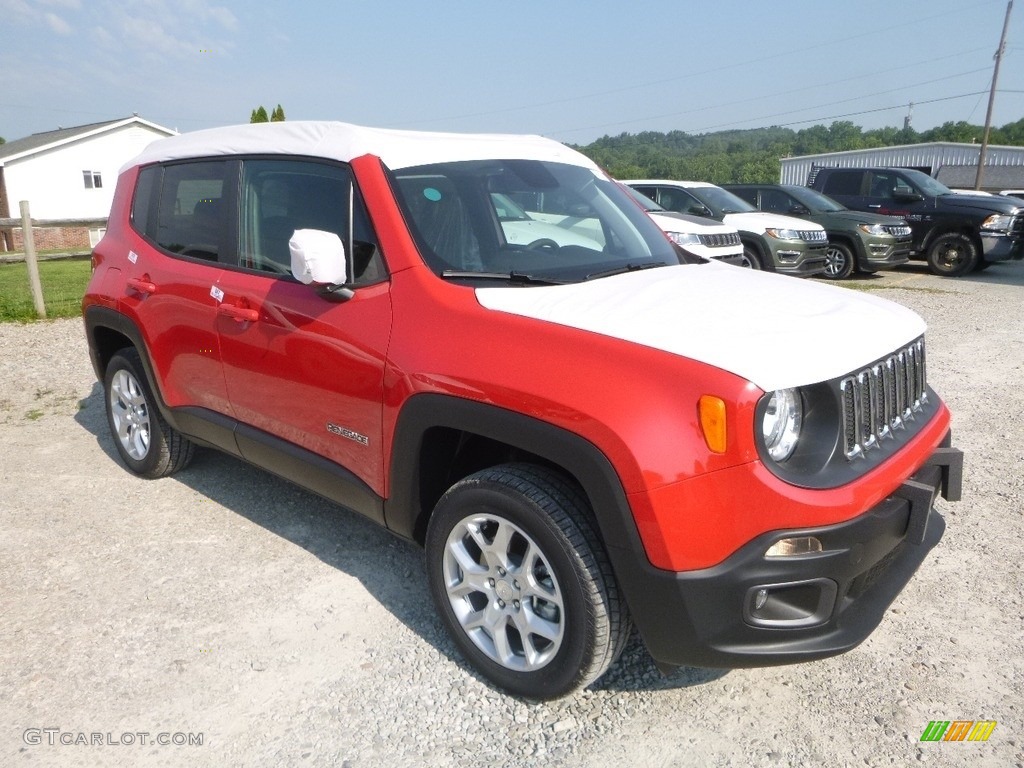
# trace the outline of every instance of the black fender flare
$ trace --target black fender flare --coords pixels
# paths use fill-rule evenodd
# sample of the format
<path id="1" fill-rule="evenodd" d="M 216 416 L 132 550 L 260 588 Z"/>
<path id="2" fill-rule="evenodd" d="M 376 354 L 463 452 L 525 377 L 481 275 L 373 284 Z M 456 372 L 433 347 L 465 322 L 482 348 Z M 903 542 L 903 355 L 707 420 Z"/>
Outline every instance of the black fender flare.
<path id="1" fill-rule="evenodd" d="M 578 482 L 591 504 L 602 538 L 609 550 L 620 548 L 643 552 L 642 544 L 621 482 L 611 462 L 597 446 L 579 435 L 543 420 L 494 405 L 436 393 L 424 393 L 411 396 L 402 407 L 394 434 L 389 472 L 391 481 L 388 497 L 385 503 L 385 518 L 389 529 L 402 537 L 418 540 L 433 509 L 426 509 L 421 493 L 424 482 L 424 472 L 430 471 L 428 457 L 423 457 L 423 445 L 428 431 L 434 428 L 443 428 L 486 438 L 535 455 L 559 467 Z"/>

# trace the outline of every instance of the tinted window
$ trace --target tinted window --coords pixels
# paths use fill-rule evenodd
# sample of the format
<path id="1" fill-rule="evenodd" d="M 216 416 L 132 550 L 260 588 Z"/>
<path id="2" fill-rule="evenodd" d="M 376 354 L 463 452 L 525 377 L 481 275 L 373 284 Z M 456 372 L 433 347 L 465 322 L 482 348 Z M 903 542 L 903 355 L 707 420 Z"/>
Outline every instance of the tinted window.
<path id="1" fill-rule="evenodd" d="M 831 173 L 826 177 L 823 191 L 828 195 L 860 195 L 863 175 L 863 171 L 837 171 Z"/>
<path id="2" fill-rule="evenodd" d="M 223 194 L 227 163 L 223 161 L 210 161 L 166 166 L 163 171 L 154 237 L 158 245 L 174 253 L 209 260 L 217 260 L 223 252 L 228 233 L 226 225 L 231 218 L 224 205 Z"/>
<path id="3" fill-rule="evenodd" d="M 756 189 L 746 188 L 732 188 L 731 190 L 736 196 L 753 205 L 756 205 L 757 191 Z"/>
<path id="4" fill-rule="evenodd" d="M 157 198 L 156 192 L 160 177 L 161 168 L 157 166 L 151 166 L 141 170 L 138 177 L 132 205 L 131 220 L 134 229 L 142 234 L 152 237 L 155 224 L 152 215 L 154 213 L 152 204 Z"/>
<path id="5" fill-rule="evenodd" d="M 761 191 L 761 209 L 766 211 L 786 213 L 794 207 L 796 203 L 787 193 L 774 189 L 766 189 Z"/>
<path id="6" fill-rule="evenodd" d="M 356 193 L 348 167 L 321 162 L 283 159 L 245 161 L 242 174 L 242 211 L 239 244 L 241 266 L 267 272 L 289 275 L 291 266 L 289 240 L 297 229 L 314 229 L 337 234 L 344 245 L 349 264 L 351 283 L 368 283 L 382 279 L 385 272 L 364 205 Z"/>

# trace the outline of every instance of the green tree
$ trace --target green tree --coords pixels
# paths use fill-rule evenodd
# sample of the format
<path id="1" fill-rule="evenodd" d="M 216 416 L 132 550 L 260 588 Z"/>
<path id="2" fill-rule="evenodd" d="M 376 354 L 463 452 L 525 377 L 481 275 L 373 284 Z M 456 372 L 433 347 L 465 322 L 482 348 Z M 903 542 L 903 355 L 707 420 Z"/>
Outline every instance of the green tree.
<path id="1" fill-rule="evenodd" d="M 273 111 L 270 117 L 270 122 L 276 122 L 285 121 L 285 114 L 282 107 L 279 103 Z"/>
<path id="2" fill-rule="evenodd" d="M 262 105 L 252 111 L 250 119 L 250 123 L 262 123 L 269 122 L 269 118 L 266 110 Z"/>

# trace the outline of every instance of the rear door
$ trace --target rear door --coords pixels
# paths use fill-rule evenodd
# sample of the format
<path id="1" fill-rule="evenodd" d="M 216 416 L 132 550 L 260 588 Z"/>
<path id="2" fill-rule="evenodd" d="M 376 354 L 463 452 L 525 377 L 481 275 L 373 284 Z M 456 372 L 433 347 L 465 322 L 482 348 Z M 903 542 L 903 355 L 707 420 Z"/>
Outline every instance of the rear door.
<path id="1" fill-rule="evenodd" d="M 390 288 L 369 222 L 347 166 L 313 160 L 267 158 L 244 160 L 241 167 L 238 259 L 236 265 L 223 273 L 219 282 L 221 308 L 217 323 L 228 393 L 237 419 L 269 437 L 276 450 L 304 449 L 345 468 L 383 496 L 382 408 L 384 366 L 391 326 Z M 336 233 L 345 245 L 350 264 L 350 283 L 359 286 L 351 300 L 336 301 L 291 277 L 288 241 L 296 229 L 315 229 Z M 243 455 L 264 447 L 239 439 Z M 259 455 L 248 457 L 266 466 Z"/>
<path id="2" fill-rule="evenodd" d="M 215 295 L 225 257 L 233 258 L 231 215 L 232 200 L 229 163 L 222 160 L 153 165 L 140 171 L 132 213 L 132 227 L 146 239 L 128 254 L 127 289 L 121 304 L 145 335 L 146 346 L 163 398 L 171 407 L 197 407 L 224 414 L 231 412 L 221 366 L 220 347 L 216 329 L 218 305 Z"/>

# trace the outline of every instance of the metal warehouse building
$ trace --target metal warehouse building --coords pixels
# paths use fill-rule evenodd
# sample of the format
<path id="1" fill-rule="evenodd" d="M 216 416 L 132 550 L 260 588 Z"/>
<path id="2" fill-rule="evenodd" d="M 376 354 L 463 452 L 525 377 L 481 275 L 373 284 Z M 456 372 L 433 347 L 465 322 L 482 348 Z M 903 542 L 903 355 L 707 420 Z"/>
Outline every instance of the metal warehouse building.
<path id="1" fill-rule="evenodd" d="M 944 142 L 931 143 L 846 151 L 786 158 L 781 159 L 781 184 L 805 185 L 813 167 L 889 167 L 912 168 L 925 172 L 952 188 L 973 188 L 975 184 L 981 145 Z M 1024 147 L 990 145 L 986 151 L 985 167 L 981 190 L 996 192 L 1006 189 L 1024 189 Z"/>

